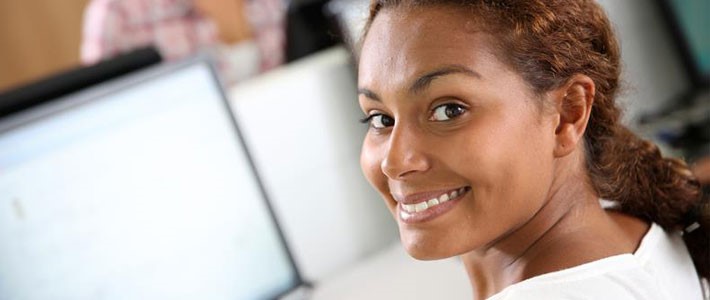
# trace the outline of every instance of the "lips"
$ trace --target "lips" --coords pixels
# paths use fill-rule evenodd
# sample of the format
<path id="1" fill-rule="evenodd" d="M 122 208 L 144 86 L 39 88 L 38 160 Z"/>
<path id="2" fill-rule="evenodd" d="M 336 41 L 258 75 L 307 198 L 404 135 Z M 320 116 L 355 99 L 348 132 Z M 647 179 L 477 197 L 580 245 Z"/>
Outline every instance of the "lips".
<path id="1" fill-rule="evenodd" d="M 452 209 L 459 199 L 469 191 L 471 187 L 463 187 L 450 190 L 436 192 L 420 193 L 411 195 L 397 199 L 400 219 L 406 223 L 417 223 L 427 221 L 442 215 Z"/>

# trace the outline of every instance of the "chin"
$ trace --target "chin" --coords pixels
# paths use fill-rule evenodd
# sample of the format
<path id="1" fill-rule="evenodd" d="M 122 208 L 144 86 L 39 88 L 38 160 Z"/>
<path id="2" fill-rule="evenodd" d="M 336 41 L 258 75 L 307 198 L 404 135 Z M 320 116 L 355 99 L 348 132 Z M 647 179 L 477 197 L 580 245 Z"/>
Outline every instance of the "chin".
<path id="1" fill-rule="evenodd" d="M 401 232 L 400 237 L 402 245 L 406 252 L 414 259 L 427 261 L 430 260 L 435 260 L 444 259 L 459 255 L 454 251 L 455 250 L 445 246 L 446 244 L 436 239 L 429 239 L 419 236 L 411 236 Z"/>

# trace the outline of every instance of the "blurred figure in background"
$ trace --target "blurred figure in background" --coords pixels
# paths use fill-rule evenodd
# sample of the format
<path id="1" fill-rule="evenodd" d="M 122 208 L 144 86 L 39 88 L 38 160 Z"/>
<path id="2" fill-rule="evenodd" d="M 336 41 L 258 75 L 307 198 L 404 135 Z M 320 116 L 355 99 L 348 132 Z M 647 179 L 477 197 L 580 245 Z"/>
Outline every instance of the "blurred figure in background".
<path id="1" fill-rule="evenodd" d="M 154 45 L 165 59 L 169 61 L 183 58 L 202 50 L 213 51 L 217 60 L 218 68 L 225 82 L 230 84 L 280 65 L 284 60 L 285 38 L 284 28 L 285 6 L 281 0 L 91 0 L 87 6 L 84 15 L 83 33 L 81 49 L 81 59 L 84 64 L 91 64 L 143 46 Z"/>

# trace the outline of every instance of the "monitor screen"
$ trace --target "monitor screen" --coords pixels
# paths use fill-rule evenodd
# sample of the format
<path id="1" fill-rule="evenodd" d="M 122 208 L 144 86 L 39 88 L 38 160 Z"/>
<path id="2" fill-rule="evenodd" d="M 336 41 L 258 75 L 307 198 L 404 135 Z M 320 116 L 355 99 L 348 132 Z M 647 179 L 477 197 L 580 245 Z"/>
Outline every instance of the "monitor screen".
<path id="1" fill-rule="evenodd" d="M 664 5 L 671 15 L 669 16 L 675 26 L 676 34 L 680 36 L 681 42 L 686 49 L 684 50 L 687 62 L 692 70 L 695 81 L 705 85 L 710 84 L 710 18 L 707 16 L 710 11 L 710 1 L 704 0 L 666 0 Z"/>
<path id="2" fill-rule="evenodd" d="M 198 59 L 192 62 L 154 68 L 86 90 L 0 120 L 0 299 L 267 299 L 283 293 L 299 283 L 300 278 L 264 195 L 223 94 L 208 62 Z"/>

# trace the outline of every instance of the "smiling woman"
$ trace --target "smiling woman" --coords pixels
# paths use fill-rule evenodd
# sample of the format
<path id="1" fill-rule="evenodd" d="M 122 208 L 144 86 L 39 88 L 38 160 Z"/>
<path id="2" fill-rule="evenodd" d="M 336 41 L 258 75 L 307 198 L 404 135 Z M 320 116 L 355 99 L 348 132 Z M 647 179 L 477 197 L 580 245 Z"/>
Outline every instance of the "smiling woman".
<path id="1" fill-rule="evenodd" d="M 398 224 L 403 245 L 410 255 L 419 259 L 439 259 L 458 255 L 463 259 L 477 299 L 569 299 L 573 298 L 614 299 L 702 299 L 702 280 L 710 275 L 710 206 L 697 181 L 682 161 L 662 158 L 656 146 L 638 138 L 619 123 L 620 113 L 614 102 L 620 74 L 619 48 L 604 11 L 593 1 L 447 0 L 374 0 L 362 45 L 359 64 L 359 101 L 370 128 L 364 141 L 360 163 L 369 182 L 379 191 Z M 602 198 L 610 205 L 602 207 Z"/>

